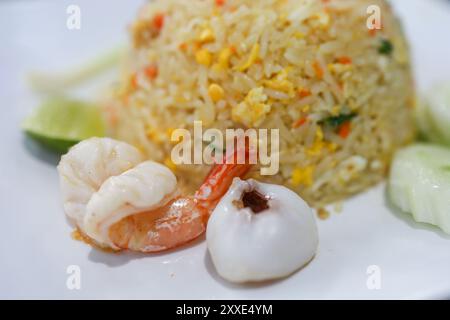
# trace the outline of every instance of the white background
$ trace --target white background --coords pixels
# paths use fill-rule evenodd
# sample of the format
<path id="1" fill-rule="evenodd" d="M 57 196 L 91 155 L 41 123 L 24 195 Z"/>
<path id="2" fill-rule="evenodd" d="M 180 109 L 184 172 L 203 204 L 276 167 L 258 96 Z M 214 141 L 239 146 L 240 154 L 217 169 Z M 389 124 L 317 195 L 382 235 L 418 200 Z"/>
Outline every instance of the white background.
<path id="1" fill-rule="evenodd" d="M 40 98 L 31 93 L 25 82 L 25 75 L 32 70 L 58 70 L 82 61 L 118 44 L 127 42 L 126 26 L 132 20 L 141 1 L 82 0 L 56 1 L 0 1 L 0 214 L 0 298 L 149 298 L 266 299 L 317 298 L 450 298 L 450 238 L 435 228 L 414 223 L 409 216 L 387 208 L 382 185 L 345 203 L 343 212 L 325 221 L 319 221 L 320 247 L 316 258 L 304 270 L 285 280 L 262 285 L 238 286 L 226 283 L 217 276 L 206 253 L 205 243 L 201 241 L 187 248 L 170 253 L 153 256 L 133 254 L 107 254 L 93 249 L 70 238 L 71 227 L 67 224 L 61 207 L 56 170 L 57 157 L 43 151 L 22 135 L 19 128 L 20 122 Z M 450 79 L 450 6 L 429 0 L 396 0 L 396 4 L 412 43 L 418 85 L 422 91 L 438 80 Z M 82 11 L 82 28 L 79 32 L 66 30 L 66 9 L 69 4 L 78 4 Z M 68 290 L 66 286 L 66 268 L 70 265 L 81 266 L 82 290 Z M 381 268 L 382 290 L 368 290 L 366 268 L 371 265 L 377 265 Z"/>

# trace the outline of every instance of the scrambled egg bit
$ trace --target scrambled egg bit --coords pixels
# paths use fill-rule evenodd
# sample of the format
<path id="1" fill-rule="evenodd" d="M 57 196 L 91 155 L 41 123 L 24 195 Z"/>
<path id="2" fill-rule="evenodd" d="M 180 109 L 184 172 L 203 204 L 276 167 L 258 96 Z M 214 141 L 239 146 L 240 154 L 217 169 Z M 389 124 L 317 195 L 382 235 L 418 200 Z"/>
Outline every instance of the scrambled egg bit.
<path id="1" fill-rule="evenodd" d="M 295 97 L 295 88 L 293 83 L 288 80 L 288 74 L 290 70 L 290 68 L 285 68 L 274 77 L 273 79 L 264 81 L 264 84 L 269 88 L 286 93 L 291 98 Z"/>
<path id="2" fill-rule="evenodd" d="M 241 123 L 248 127 L 257 127 L 262 124 L 265 119 L 267 114 L 271 111 L 271 107 L 268 103 L 268 97 L 264 93 L 264 87 L 258 87 L 251 90 L 247 95 L 243 102 L 232 108 L 232 120 Z"/>

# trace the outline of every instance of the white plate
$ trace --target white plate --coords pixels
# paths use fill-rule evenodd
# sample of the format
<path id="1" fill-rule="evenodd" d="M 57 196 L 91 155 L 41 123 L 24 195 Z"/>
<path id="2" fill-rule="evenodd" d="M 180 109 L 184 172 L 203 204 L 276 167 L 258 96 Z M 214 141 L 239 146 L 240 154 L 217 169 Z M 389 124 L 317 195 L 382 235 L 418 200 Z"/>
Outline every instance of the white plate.
<path id="1" fill-rule="evenodd" d="M 317 256 L 305 269 L 289 278 L 269 285 L 235 286 L 222 281 L 215 272 L 207 255 L 204 241 L 172 253 L 153 256 L 126 254 L 113 255 L 100 252 L 70 238 L 71 229 L 66 221 L 61 207 L 55 163 L 59 159 L 42 151 L 29 141 L 25 140 L 19 129 L 20 121 L 38 101 L 38 97 L 32 95 L 23 80 L 28 71 L 38 69 L 57 69 L 85 59 L 126 39 L 125 26 L 132 20 L 140 1 L 73 0 L 69 1 L 9 1 L 0 3 L 0 38 L 2 42 L 0 53 L 1 152 L 0 165 L 0 298 L 190 298 L 224 299 L 375 298 L 450 298 L 450 237 L 432 227 L 414 223 L 409 216 L 389 209 L 386 204 L 383 185 L 345 202 L 343 213 L 333 215 L 328 221 L 319 221 L 320 247 Z M 450 77 L 450 6 L 428 0 L 403 0 L 396 2 L 414 50 L 417 79 L 420 88 L 427 88 L 432 82 Z M 70 31 L 65 28 L 66 8 L 69 4 L 78 4 L 82 11 L 82 30 Z M 81 290 L 69 290 L 66 285 L 67 269 L 71 264 L 81 267 Z M 367 286 L 369 265 L 379 267 L 381 279 L 381 290 L 371 290 Z"/>

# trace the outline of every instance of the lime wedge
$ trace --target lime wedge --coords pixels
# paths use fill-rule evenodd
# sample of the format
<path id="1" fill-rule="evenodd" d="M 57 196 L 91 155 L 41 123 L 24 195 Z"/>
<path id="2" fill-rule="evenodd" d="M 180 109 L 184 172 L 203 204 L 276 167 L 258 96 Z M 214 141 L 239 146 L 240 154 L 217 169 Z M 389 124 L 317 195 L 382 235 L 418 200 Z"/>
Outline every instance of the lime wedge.
<path id="1" fill-rule="evenodd" d="M 70 147 L 83 140 L 92 137 L 100 137 L 105 135 L 105 127 L 101 113 L 98 107 L 92 104 L 81 101 L 58 97 L 50 99 L 44 103 L 38 108 L 23 122 L 22 127 L 25 132 L 31 137 L 39 142 L 46 147 L 58 152 L 67 152 Z"/>

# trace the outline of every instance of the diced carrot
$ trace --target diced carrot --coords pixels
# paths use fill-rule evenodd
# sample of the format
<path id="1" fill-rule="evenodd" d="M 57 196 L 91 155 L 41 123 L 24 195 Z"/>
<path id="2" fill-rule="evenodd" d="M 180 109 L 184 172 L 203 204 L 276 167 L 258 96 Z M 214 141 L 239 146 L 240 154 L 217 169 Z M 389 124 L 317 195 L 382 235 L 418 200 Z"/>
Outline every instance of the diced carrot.
<path id="1" fill-rule="evenodd" d="M 223 6 L 225 4 L 226 0 L 215 0 L 216 5 L 219 6 Z"/>
<path id="2" fill-rule="evenodd" d="M 153 79 L 157 77 L 158 75 L 158 67 L 155 65 L 151 65 L 147 67 L 146 67 L 144 71 L 146 76 L 150 79 Z"/>
<path id="3" fill-rule="evenodd" d="M 193 46 L 195 51 L 200 50 L 202 46 L 202 44 L 200 42 L 196 41 L 194 43 L 193 41 Z"/>
<path id="4" fill-rule="evenodd" d="M 351 123 L 352 122 L 348 121 L 346 122 L 340 126 L 339 131 L 339 136 L 344 139 L 346 139 L 349 135 L 351 131 Z"/>
<path id="5" fill-rule="evenodd" d="M 348 64 L 352 64 L 352 60 L 351 58 L 347 56 L 342 56 L 344 57 L 341 57 L 337 59 L 338 63 L 346 65 Z"/>
<path id="6" fill-rule="evenodd" d="M 135 73 L 131 76 L 130 80 L 130 83 L 133 90 L 137 89 L 138 88 L 138 84 L 137 73 Z"/>
<path id="7" fill-rule="evenodd" d="M 179 47 L 180 50 L 185 51 L 189 48 L 188 47 L 187 43 L 184 42 L 180 44 Z"/>
<path id="8" fill-rule="evenodd" d="M 158 13 L 160 14 L 156 14 L 153 19 L 153 25 L 156 29 L 161 30 L 163 28 L 164 24 L 165 17 L 164 14 Z"/>
<path id="9" fill-rule="evenodd" d="M 324 71 L 320 65 L 318 61 L 314 61 L 313 66 L 314 70 L 316 74 L 317 78 L 322 79 L 324 75 Z"/>
<path id="10" fill-rule="evenodd" d="M 309 119 L 305 116 L 302 117 L 293 124 L 292 127 L 293 128 L 295 129 L 300 127 L 305 124 L 308 120 Z"/>
<path id="11" fill-rule="evenodd" d="M 302 88 L 298 90 L 298 94 L 300 98 L 304 98 L 310 96 L 312 94 L 310 90 L 308 89 Z"/>

